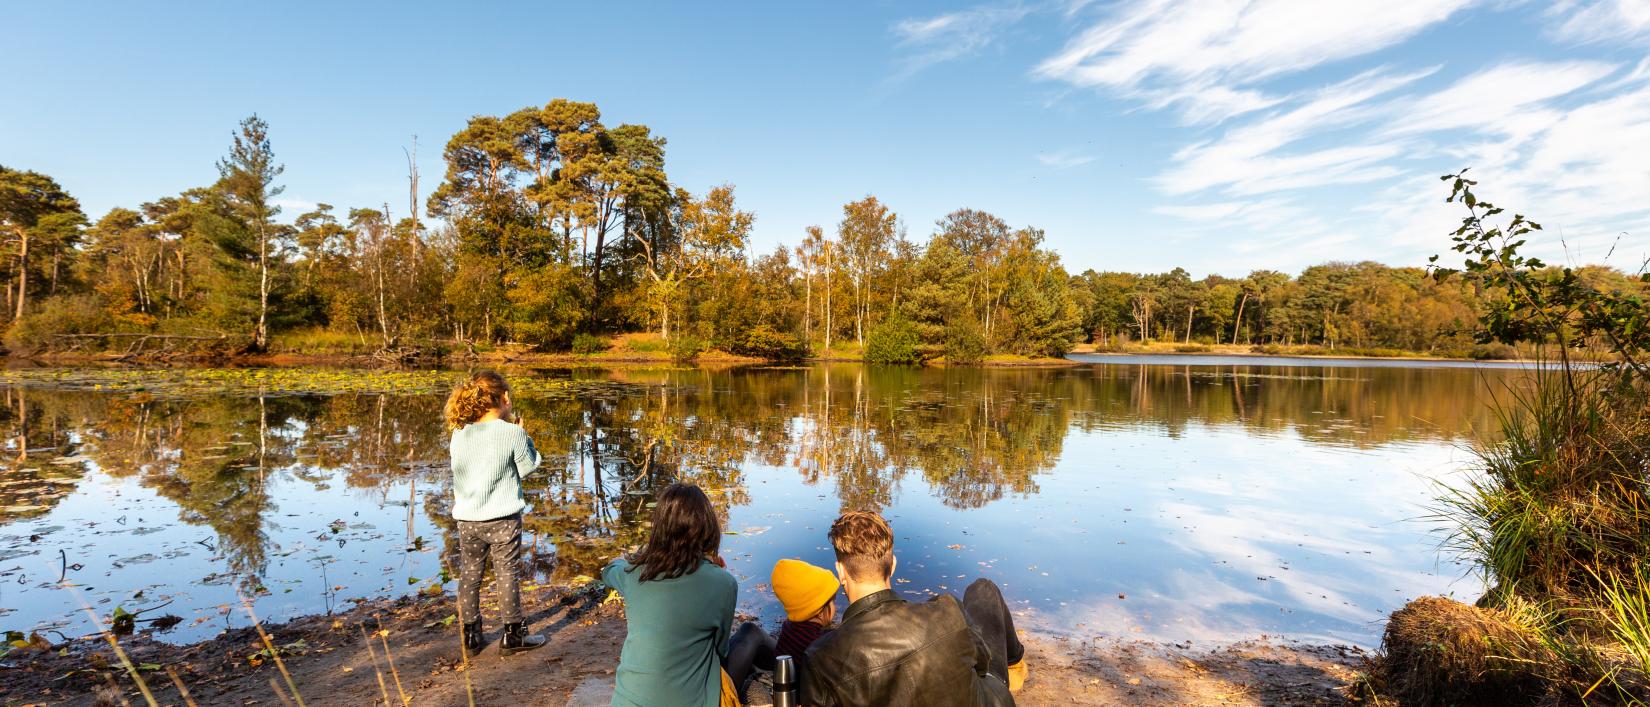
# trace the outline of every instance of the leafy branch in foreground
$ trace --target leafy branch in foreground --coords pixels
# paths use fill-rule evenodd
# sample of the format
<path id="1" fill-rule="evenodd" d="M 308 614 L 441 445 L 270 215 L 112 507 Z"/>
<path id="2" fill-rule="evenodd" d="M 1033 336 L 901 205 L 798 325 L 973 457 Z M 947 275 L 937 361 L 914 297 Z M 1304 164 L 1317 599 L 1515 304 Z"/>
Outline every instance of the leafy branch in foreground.
<path id="1" fill-rule="evenodd" d="M 1478 184 L 1462 171 L 1440 177 L 1453 185 L 1447 202 L 1463 204 L 1469 213 L 1452 234 L 1453 250 L 1466 256 L 1462 269 L 1433 267 L 1433 275 L 1442 280 L 1458 273 L 1497 296 L 1492 296 L 1484 315 L 1484 338 L 1507 343 L 1525 340 L 1554 342 L 1567 380 L 1571 381 L 1570 350 L 1592 341 L 1604 346 L 1616 359 L 1605 366 L 1642 379 L 1648 374 L 1646 352 L 1650 350 L 1650 311 L 1641 290 L 1595 288 L 1570 267 L 1549 267 L 1545 262 L 1520 252 L 1528 237 L 1542 230 L 1541 224 L 1516 213 L 1502 225 L 1495 222 L 1506 210 L 1479 198 L 1472 188 Z M 1650 274 L 1642 264 L 1636 274 L 1641 282 L 1650 283 Z M 1429 260 L 1435 265 L 1440 256 L 1434 255 Z"/>
<path id="2" fill-rule="evenodd" d="M 1650 317 L 1640 292 L 1601 286 L 1570 267 L 1553 267 L 1521 251 L 1541 224 L 1479 199 L 1464 171 L 1442 177 L 1453 186 L 1447 201 L 1462 204 L 1468 212 L 1452 235 L 1453 250 L 1466 256 L 1462 269 L 1433 268 L 1437 279 L 1459 275 L 1484 291 L 1483 337 L 1506 342 L 1526 339 L 1557 350 L 1559 367 L 1535 369 L 1534 380 L 1498 401 L 1499 437 L 1475 445 L 1476 473 L 1464 485 L 1445 489 L 1438 517 L 1453 528 L 1445 544 L 1482 569 L 1489 589 L 1473 608 L 1434 598 L 1419 599 L 1392 616 L 1386 633 L 1384 675 L 1387 690 L 1417 703 L 1643 704 L 1650 695 L 1644 592 L 1650 553 L 1650 388 L 1645 355 L 1650 349 Z M 1597 366 L 1575 362 L 1572 351 L 1586 347 L 1604 352 L 1608 360 Z M 1486 639 L 1501 634 L 1518 637 L 1513 641 Z M 1496 696 L 1509 685 L 1517 687 L 1510 695 Z"/>

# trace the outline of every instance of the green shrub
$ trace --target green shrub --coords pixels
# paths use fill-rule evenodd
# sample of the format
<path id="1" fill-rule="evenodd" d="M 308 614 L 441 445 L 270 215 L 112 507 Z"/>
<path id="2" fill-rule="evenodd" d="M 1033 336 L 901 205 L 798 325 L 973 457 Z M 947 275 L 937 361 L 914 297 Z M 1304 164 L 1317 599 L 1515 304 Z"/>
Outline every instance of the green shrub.
<path id="1" fill-rule="evenodd" d="M 946 329 L 943 354 L 947 362 L 959 364 L 977 364 L 988 354 L 987 343 L 983 331 L 969 319 L 949 325 Z"/>
<path id="2" fill-rule="evenodd" d="M 694 361 L 701 353 L 707 349 L 707 344 L 702 338 L 689 334 L 678 334 L 667 341 L 672 360 L 685 363 Z"/>
<path id="3" fill-rule="evenodd" d="M 733 348 L 733 352 L 742 355 L 762 358 L 770 360 L 793 361 L 805 358 L 808 353 L 808 347 L 802 339 L 794 334 L 782 333 L 765 324 L 751 328 Z"/>
<path id="4" fill-rule="evenodd" d="M 363 343 L 361 336 L 353 332 L 337 331 L 319 327 L 314 327 L 277 333 L 272 336 L 269 348 L 271 352 L 280 353 L 312 354 L 356 354 L 376 349 L 381 342 L 376 336 Z"/>
<path id="5" fill-rule="evenodd" d="M 1518 349 L 1513 345 L 1502 343 L 1475 344 L 1470 351 L 1470 357 L 1476 360 L 1514 360 L 1520 357 Z"/>
<path id="6" fill-rule="evenodd" d="M 119 330 L 116 323 L 104 308 L 100 299 L 94 295 L 75 295 L 47 299 L 35 312 L 26 315 L 6 332 L 5 343 L 8 349 L 19 352 L 28 352 L 69 348 L 76 339 L 57 335 L 71 335 L 109 333 Z M 109 343 L 103 340 L 95 345 L 85 344 L 90 348 L 98 348 Z"/>
<path id="7" fill-rule="evenodd" d="M 625 339 L 625 347 L 632 352 L 645 353 L 665 352 L 669 350 L 669 344 L 666 340 L 653 336 L 646 336 L 636 335 Z"/>
<path id="8" fill-rule="evenodd" d="M 609 344 L 604 338 L 586 333 L 580 333 L 574 336 L 571 349 L 573 353 L 580 355 L 590 355 L 604 352 L 609 349 Z"/>
<path id="9" fill-rule="evenodd" d="M 875 325 L 867 335 L 864 356 L 866 362 L 884 364 L 905 364 L 919 362 L 918 348 L 919 338 L 915 328 L 909 320 L 897 315 L 891 315 Z"/>
<path id="10" fill-rule="evenodd" d="M 1192 344 L 1179 344 L 1174 347 L 1174 351 L 1178 353 L 1201 353 L 1210 351 L 1211 347 L 1204 344 L 1194 343 Z"/>

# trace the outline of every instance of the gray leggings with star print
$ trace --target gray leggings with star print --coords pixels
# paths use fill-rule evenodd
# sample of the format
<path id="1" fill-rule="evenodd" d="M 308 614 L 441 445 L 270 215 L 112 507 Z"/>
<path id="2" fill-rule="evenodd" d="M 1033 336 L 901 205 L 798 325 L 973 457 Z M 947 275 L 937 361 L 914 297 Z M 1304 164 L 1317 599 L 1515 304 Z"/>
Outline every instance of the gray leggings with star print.
<path id="1" fill-rule="evenodd" d="M 486 559 L 491 556 L 495 577 L 495 586 L 500 606 L 500 620 L 504 623 L 518 623 L 522 621 L 519 591 L 519 577 L 521 570 L 521 541 L 522 521 L 520 513 L 508 517 L 485 521 L 457 521 L 460 551 L 459 606 L 464 622 L 472 622 L 480 619 L 480 593 Z"/>

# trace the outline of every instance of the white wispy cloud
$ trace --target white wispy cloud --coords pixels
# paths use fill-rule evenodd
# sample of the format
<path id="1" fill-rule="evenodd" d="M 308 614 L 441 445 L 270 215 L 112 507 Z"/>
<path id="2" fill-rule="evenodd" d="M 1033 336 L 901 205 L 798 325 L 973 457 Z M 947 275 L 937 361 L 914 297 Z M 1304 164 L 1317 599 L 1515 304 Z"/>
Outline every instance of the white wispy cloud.
<path id="1" fill-rule="evenodd" d="M 270 204 L 280 208 L 290 216 L 307 212 L 314 210 L 318 206 L 317 202 L 312 201 L 298 197 L 282 197 L 271 200 Z"/>
<path id="2" fill-rule="evenodd" d="M 1266 80 L 1391 47 L 1446 19 L 1475 0 L 1342 0 L 1330 3 L 1283 0 L 1132 0 L 1121 4 L 1036 67 L 1034 75 L 1079 86 L 1104 89 L 1160 107 L 1173 106 L 1187 122 L 1217 122 L 1276 105 L 1283 99 L 1259 87 Z"/>
<path id="3" fill-rule="evenodd" d="M 1495 66 L 1461 80 L 1444 89 L 1396 107 L 1392 133 L 1408 133 L 1465 128 L 1511 136 L 1522 136 L 1538 131 L 1558 115 L 1542 107 L 1547 101 L 1573 92 L 1597 81 L 1615 71 L 1617 66 L 1597 62 L 1566 62 L 1544 63 L 1515 61 Z"/>
<path id="4" fill-rule="evenodd" d="M 1542 219 L 1585 259 L 1596 259 L 1623 230 L 1650 231 L 1650 60 L 1556 58 L 1541 47 L 1519 45 L 1487 62 L 1476 53 L 1434 54 L 1428 65 L 1403 65 L 1406 53 L 1386 52 L 1377 68 L 1354 59 L 1404 46 L 1431 29 L 1472 23 L 1485 13 L 1523 12 L 1544 27 L 1535 33 L 1568 47 L 1613 43 L 1635 49 L 1650 41 L 1650 0 L 1560 0 L 1548 7 L 1483 0 L 1126 0 L 1103 4 L 1083 0 L 1029 0 L 1034 4 L 992 5 L 899 23 L 894 30 L 909 55 L 903 75 L 978 52 L 1003 40 L 1005 30 L 1034 12 L 1078 29 L 1030 70 L 1031 77 L 1119 99 L 1125 110 L 1159 111 L 1175 117 L 1186 140 L 1147 181 L 1166 201 L 1146 208 L 1220 242 L 1232 253 L 1266 252 L 1298 266 L 1327 258 L 1409 260 L 1437 250 L 1443 229 L 1460 217 L 1437 194 L 1437 174 L 1471 165 L 1491 198 Z M 1047 167 L 1068 169 L 1094 160 L 1085 152 L 1062 150 L 1035 155 Z"/>
<path id="5" fill-rule="evenodd" d="M 1086 154 L 1073 150 L 1067 149 L 1049 153 L 1040 153 L 1036 155 L 1036 159 L 1045 166 L 1057 169 L 1066 169 L 1081 166 L 1092 162 L 1097 159 L 1094 155 Z"/>
<path id="6" fill-rule="evenodd" d="M 1002 31 L 1024 18 L 1032 10 L 1031 6 L 1016 3 L 1003 5 L 984 5 L 966 10 L 951 12 L 923 19 L 906 19 L 895 24 L 893 28 L 899 46 L 906 54 L 894 76 L 895 81 L 906 79 L 934 65 L 971 56 L 993 44 Z"/>
<path id="7" fill-rule="evenodd" d="M 1155 180 L 1161 190 L 1174 196 L 1220 187 L 1233 194 L 1248 195 L 1316 185 L 1373 181 L 1392 176 L 1396 170 L 1381 163 L 1398 155 L 1401 149 L 1396 143 L 1363 143 L 1304 150 L 1288 150 L 1294 145 L 1315 134 L 1342 128 L 1369 119 L 1376 111 L 1368 103 L 1435 72 L 1436 68 L 1396 75 L 1373 70 L 1315 92 L 1293 107 L 1229 129 L 1216 140 L 1194 144 L 1180 150 L 1172 157 L 1174 165 Z"/>
<path id="8" fill-rule="evenodd" d="M 1581 43 L 1590 43 L 1650 38 L 1650 0 L 1565 0 L 1554 3 L 1548 10 L 1547 15 L 1560 21 L 1548 33 L 1557 40 Z"/>

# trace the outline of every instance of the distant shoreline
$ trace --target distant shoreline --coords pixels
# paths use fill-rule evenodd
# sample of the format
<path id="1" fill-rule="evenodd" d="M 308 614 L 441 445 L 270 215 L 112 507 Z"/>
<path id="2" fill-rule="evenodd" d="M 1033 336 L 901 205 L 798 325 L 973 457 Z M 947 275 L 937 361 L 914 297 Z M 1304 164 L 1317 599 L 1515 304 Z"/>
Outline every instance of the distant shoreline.
<path id="1" fill-rule="evenodd" d="M 255 366 L 365 366 L 460 367 L 478 365 L 585 368 L 590 367 L 675 366 L 721 367 L 865 362 L 856 349 L 836 347 L 826 353 L 794 360 L 761 358 L 714 350 L 703 351 L 689 361 L 680 361 L 664 350 L 634 350 L 619 346 L 595 353 L 539 352 L 515 345 L 480 351 L 430 348 L 394 355 L 363 350 L 312 352 L 278 350 L 255 354 L 214 351 L 176 352 L 166 355 L 129 356 L 110 352 L 43 352 L 31 355 L 6 354 L 7 365 L 161 365 L 238 367 Z M 1319 361 L 1446 363 L 1488 366 L 1529 366 L 1552 362 L 1522 356 L 1507 358 L 1480 358 L 1380 349 L 1354 349 L 1336 350 L 1315 346 L 1269 347 L 1263 351 L 1247 345 L 1151 343 L 1109 349 L 1081 343 L 1063 357 L 1030 357 L 1007 354 L 988 355 L 978 362 L 958 364 L 939 358 L 921 362 L 921 366 L 981 368 L 1058 368 L 1107 363 L 1098 359 L 1155 358 L 1192 360 L 1218 358 L 1240 358 L 1254 362 L 1298 360 Z"/>

